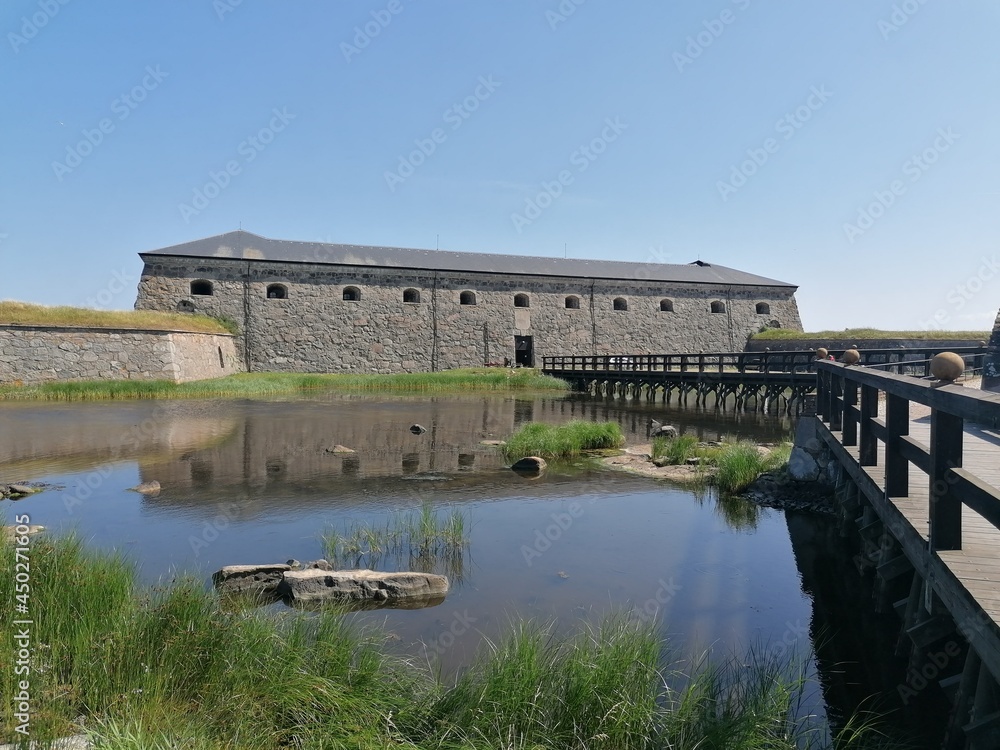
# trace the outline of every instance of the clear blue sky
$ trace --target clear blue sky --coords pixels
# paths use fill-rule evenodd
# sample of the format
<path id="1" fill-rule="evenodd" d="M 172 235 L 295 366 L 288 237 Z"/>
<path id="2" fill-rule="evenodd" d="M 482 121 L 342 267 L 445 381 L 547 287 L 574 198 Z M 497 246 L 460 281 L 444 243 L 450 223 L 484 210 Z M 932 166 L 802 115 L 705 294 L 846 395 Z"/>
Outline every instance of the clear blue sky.
<path id="1" fill-rule="evenodd" d="M 77 0 L 7 0 L 0 12 L 0 84 L 6 112 L 0 150 L 0 299 L 131 308 L 141 265 L 135 253 L 242 228 L 268 237 L 488 252 L 685 263 L 699 258 L 797 284 L 805 327 L 988 328 L 1000 306 L 1000 137 L 1000 56 L 995 45 L 1000 9 L 993 0 L 851 0 L 847 2 L 520 0 L 465 2 L 442 0 L 105 2 Z"/>

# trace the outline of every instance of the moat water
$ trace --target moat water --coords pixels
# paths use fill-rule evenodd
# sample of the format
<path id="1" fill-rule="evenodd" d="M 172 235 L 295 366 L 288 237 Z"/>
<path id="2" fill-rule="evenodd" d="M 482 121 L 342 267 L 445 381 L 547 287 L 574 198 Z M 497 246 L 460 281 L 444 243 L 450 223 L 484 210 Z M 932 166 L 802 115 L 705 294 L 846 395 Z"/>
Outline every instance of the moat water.
<path id="1" fill-rule="evenodd" d="M 327 395 L 264 401 L 182 401 L 81 404 L 0 404 L 0 483 L 39 480 L 59 487 L 20 501 L 0 503 L 0 520 L 10 524 L 16 510 L 55 533 L 75 531 L 93 546 L 124 551 L 150 584 L 186 572 L 208 580 L 222 565 L 310 560 L 324 556 L 321 533 L 365 522 L 383 523 L 394 514 L 426 504 L 442 510 L 461 509 L 469 523 L 469 544 L 445 602 L 431 609 L 362 611 L 349 616 L 384 628 L 398 651 L 454 669 L 469 662 L 485 638 L 496 638 L 513 620 L 530 619 L 569 631 L 623 609 L 657 623 L 673 657 L 743 658 L 747 651 L 800 658 L 810 676 L 803 709 L 834 720 L 860 708 L 885 712 L 893 726 L 927 748 L 935 746 L 946 707 L 939 693 L 927 689 L 904 705 L 898 696 L 906 667 L 892 656 L 899 627 L 893 616 L 873 613 L 870 585 L 853 568 L 850 549 L 832 522 L 812 516 L 758 508 L 739 500 L 602 469 L 586 461 L 554 466 L 540 479 L 528 480 L 507 470 L 496 448 L 482 442 L 503 439 L 528 421 L 613 420 L 620 423 L 630 443 L 646 442 L 648 419 L 667 421 L 705 441 L 737 436 L 768 442 L 789 438 L 793 425 L 785 418 L 672 409 L 661 404 L 580 397 L 373 397 Z M 151 479 L 161 483 L 161 494 L 150 498 L 127 489 Z M 345 456 L 328 452 L 337 443 L 357 451 Z M 415 422 L 427 428 L 420 436 L 409 432 Z M 383 558 L 383 570 L 399 563 Z"/>

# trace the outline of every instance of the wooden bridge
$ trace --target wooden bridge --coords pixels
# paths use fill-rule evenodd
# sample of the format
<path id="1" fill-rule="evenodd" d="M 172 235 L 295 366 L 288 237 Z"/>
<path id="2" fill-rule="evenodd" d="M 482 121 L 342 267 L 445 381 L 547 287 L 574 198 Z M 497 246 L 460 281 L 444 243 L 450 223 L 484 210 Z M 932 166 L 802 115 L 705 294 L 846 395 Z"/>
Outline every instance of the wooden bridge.
<path id="1" fill-rule="evenodd" d="M 1000 396 L 953 384 L 938 383 L 831 362 L 817 363 L 819 386 L 815 433 L 841 466 L 843 479 L 838 497 L 844 531 L 859 537 L 858 567 L 876 576 L 877 608 L 896 611 L 902 620 L 896 655 L 909 657 L 909 678 L 899 689 L 904 701 L 932 683 L 938 683 L 954 701 L 944 747 L 948 750 L 995 750 L 1000 747 L 1000 431 Z"/>
<path id="2" fill-rule="evenodd" d="M 730 405 L 737 410 L 750 409 L 758 411 L 801 411 L 808 395 L 816 393 L 816 353 L 810 350 L 800 351 L 608 355 L 588 355 L 543 357 L 543 373 L 571 382 L 575 390 L 597 395 L 657 399 L 670 403 L 675 395 L 678 403 L 687 404 L 692 393 L 695 406 L 713 406 L 725 411 Z M 897 349 L 859 349 L 860 364 L 895 373 L 928 376 L 930 359 L 945 348 Z M 987 349 L 980 347 L 947 348 L 964 357 L 969 368 L 981 369 Z M 830 350 L 830 354 L 839 359 L 846 350 Z"/>

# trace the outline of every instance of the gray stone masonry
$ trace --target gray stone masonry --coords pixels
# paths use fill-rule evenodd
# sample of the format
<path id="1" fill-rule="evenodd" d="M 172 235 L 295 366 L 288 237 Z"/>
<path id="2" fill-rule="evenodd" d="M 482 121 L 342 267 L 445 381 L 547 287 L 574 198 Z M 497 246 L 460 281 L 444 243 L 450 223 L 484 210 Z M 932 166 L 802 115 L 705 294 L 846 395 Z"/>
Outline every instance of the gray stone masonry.
<path id="1" fill-rule="evenodd" d="M 0 327 L 0 383 L 19 382 L 29 384 L 48 381 L 129 379 L 186 381 L 220 377 L 242 371 L 242 359 L 238 356 L 234 338 L 230 335 L 167 331 L 4 325 Z"/>
<path id="2" fill-rule="evenodd" d="M 984 374 L 982 384 L 982 389 L 996 392 L 1000 392 L 1000 313 L 999 311 L 993 329 L 992 335 L 989 342 L 990 352 L 987 356 L 984 367 Z"/>
<path id="3" fill-rule="evenodd" d="M 793 287 L 612 280 L 384 268 L 164 256 L 148 259 L 138 289 L 137 309 L 168 311 L 189 310 L 232 319 L 240 326 L 239 348 L 248 370 L 310 372 L 360 371 L 386 373 L 430 371 L 515 360 L 514 336 L 532 336 L 535 364 L 545 356 L 593 354 L 742 351 L 749 335 L 770 324 L 802 331 Z M 212 295 L 192 294 L 192 281 L 212 281 Z M 268 287 L 281 284 L 288 298 L 268 298 Z M 460 304 L 462 291 L 475 293 L 475 305 Z M 527 294 L 529 307 L 515 307 L 514 294 Z M 345 287 L 357 288 L 360 300 L 344 300 Z M 405 289 L 417 292 L 420 302 L 403 302 Z M 580 309 L 566 309 L 567 296 L 577 297 Z M 726 312 L 711 312 L 711 302 L 721 302 Z M 627 310 L 615 310 L 615 299 L 625 300 Z M 661 301 L 668 301 L 673 311 L 661 311 Z M 767 313 L 757 313 L 758 303 L 767 306 Z"/>

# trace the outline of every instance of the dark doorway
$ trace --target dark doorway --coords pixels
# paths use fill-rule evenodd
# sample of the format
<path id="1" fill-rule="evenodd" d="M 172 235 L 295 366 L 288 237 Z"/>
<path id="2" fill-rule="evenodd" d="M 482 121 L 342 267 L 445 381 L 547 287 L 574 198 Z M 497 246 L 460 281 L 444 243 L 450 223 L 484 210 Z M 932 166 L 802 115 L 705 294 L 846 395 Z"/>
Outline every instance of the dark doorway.
<path id="1" fill-rule="evenodd" d="M 515 364 L 524 367 L 533 367 L 534 356 L 533 353 L 533 336 L 514 336 L 515 350 Z"/>

